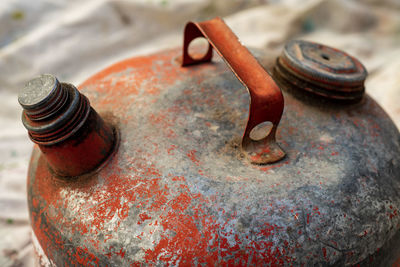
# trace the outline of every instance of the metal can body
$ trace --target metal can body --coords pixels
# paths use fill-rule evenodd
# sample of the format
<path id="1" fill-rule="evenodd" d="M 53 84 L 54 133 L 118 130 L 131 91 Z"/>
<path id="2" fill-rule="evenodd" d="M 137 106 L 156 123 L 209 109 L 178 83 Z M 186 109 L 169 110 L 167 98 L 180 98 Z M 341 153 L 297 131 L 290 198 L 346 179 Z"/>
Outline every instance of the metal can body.
<path id="1" fill-rule="evenodd" d="M 176 49 L 152 55 L 130 59 L 116 64 L 87 80 L 80 88 L 98 112 L 111 115 L 102 118 L 116 127 L 120 135 L 120 143 L 113 157 L 97 171 L 73 180 L 64 180 L 53 176 L 38 148 L 34 148 L 28 176 L 28 200 L 33 231 L 43 251 L 50 262 L 60 266 L 73 265 L 212 265 L 313 265 L 354 264 L 359 263 L 384 264 L 386 260 L 393 262 L 399 256 L 400 238 L 398 232 L 400 225 L 400 135 L 393 123 L 381 108 L 367 95 L 357 104 L 338 106 L 302 100 L 284 89 L 285 109 L 277 135 L 277 141 L 286 153 L 285 159 L 270 165 L 254 165 L 243 156 L 239 148 L 248 113 L 248 96 L 246 91 L 222 61 L 182 69 L 177 60 L 182 50 Z M 265 55 L 258 51 L 260 62 Z"/>

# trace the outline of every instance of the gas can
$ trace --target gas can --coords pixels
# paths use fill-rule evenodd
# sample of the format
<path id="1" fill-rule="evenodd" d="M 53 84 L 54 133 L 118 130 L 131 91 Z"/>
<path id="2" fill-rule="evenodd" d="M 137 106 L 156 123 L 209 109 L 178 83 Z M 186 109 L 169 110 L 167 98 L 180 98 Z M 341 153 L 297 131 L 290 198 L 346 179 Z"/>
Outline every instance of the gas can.
<path id="1" fill-rule="evenodd" d="M 115 64 L 94 75 L 77 88 L 71 84 L 60 82 L 52 75 L 46 74 L 29 81 L 19 95 L 19 101 L 24 109 L 22 118 L 34 145 L 28 176 L 28 200 L 34 242 L 41 265 L 72 266 L 190 266 L 322 266 L 339 265 L 386 266 L 400 261 L 400 134 L 390 118 L 365 91 L 366 69 L 357 59 L 342 51 L 320 44 L 298 40 L 288 42 L 279 57 L 270 61 L 267 50 L 253 50 L 255 57 L 241 43 L 220 18 L 198 23 L 190 22 L 185 27 L 183 48 L 173 49 L 146 56 L 131 58 Z M 209 46 L 204 54 L 189 53 L 189 44 L 198 37 L 207 39 Z"/>

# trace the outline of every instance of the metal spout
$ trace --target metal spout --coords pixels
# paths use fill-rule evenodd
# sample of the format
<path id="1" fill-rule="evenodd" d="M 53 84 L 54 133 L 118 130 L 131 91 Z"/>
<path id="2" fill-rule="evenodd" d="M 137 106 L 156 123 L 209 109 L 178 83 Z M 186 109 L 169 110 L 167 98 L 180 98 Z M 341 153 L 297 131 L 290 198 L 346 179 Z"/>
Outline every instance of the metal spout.
<path id="1" fill-rule="evenodd" d="M 95 110 L 91 107 L 88 99 L 76 89 L 73 85 L 65 83 L 60 83 L 54 75 L 44 74 L 28 82 L 21 91 L 18 97 L 18 101 L 23 108 L 22 117 L 22 121 L 29 134 L 32 141 L 37 144 L 43 153 L 51 169 L 59 176 L 78 176 L 84 174 L 93 170 L 103 162 L 111 152 L 115 141 L 113 129 L 109 124 L 105 123 Z"/>

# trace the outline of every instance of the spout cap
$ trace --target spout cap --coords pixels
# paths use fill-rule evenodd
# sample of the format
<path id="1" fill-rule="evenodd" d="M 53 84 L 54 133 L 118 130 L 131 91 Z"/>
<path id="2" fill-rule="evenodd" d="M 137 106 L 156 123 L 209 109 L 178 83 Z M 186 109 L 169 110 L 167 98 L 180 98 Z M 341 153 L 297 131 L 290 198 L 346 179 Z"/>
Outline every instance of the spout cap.
<path id="1" fill-rule="evenodd" d="M 356 59 L 343 51 L 321 44 L 300 40 L 292 40 L 286 44 L 284 49 L 276 64 L 275 69 L 277 76 L 295 88 L 324 98 L 340 101 L 345 101 L 356 102 L 362 99 L 365 90 L 364 83 L 367 76 L 367 72 L 364 66 Z"/>
<path id="2" fill-rule="evenodd" d="M 19 93 L 18 98 L 19 103 L 24 109 L 29 110 L 37 109 L 41 107 L 47 103 L 52 97 L 56 92 L 59 86 L 59 83 L 56 77 L 50 74 L 44 74 L 29 81 L 25 85 Z"/>

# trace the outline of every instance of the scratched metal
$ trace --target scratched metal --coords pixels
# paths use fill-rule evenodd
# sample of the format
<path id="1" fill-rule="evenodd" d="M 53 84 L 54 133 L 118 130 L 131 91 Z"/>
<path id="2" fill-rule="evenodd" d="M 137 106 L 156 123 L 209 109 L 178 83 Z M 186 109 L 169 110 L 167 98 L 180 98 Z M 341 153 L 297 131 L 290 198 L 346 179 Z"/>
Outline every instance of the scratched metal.
<path id="1" fill-rule="evenodd" d="M 32 227 L 43 251 L 52 263 L 58 266 L 82 265 L 86 266 L 147 265 L 307 265 L 350 265 L 358 263 L 376 265 L 399 257 L 399 234 L 400 184 L 400 135 L 392 122 L 382 109 L 367 95 L 356 105 L 331 105 L 302 100 L 284 90 L 285 109 L 277 135 L 277 141 L 287 154 L 282 161 L 269 165 L 253 165 L 242 155 L 239 148 L 248 113 L 248 93 L 220 58 L 211 63 L 183 68 L 177 61 L 182 49 L 176 49 L 148 56 L 134 58 L 118 63 L 91 77 L 80 88 L 106 122 L 116 126 L 120 135 L 120 143 L 113 157 L 96 173 L 68 181 L 58 179 L 52 176 L 37 146 L 34 148 L 28 176 L 28 196 Z M 262 60 L 266 55 L 258 51 L 258 57 Z"/>

